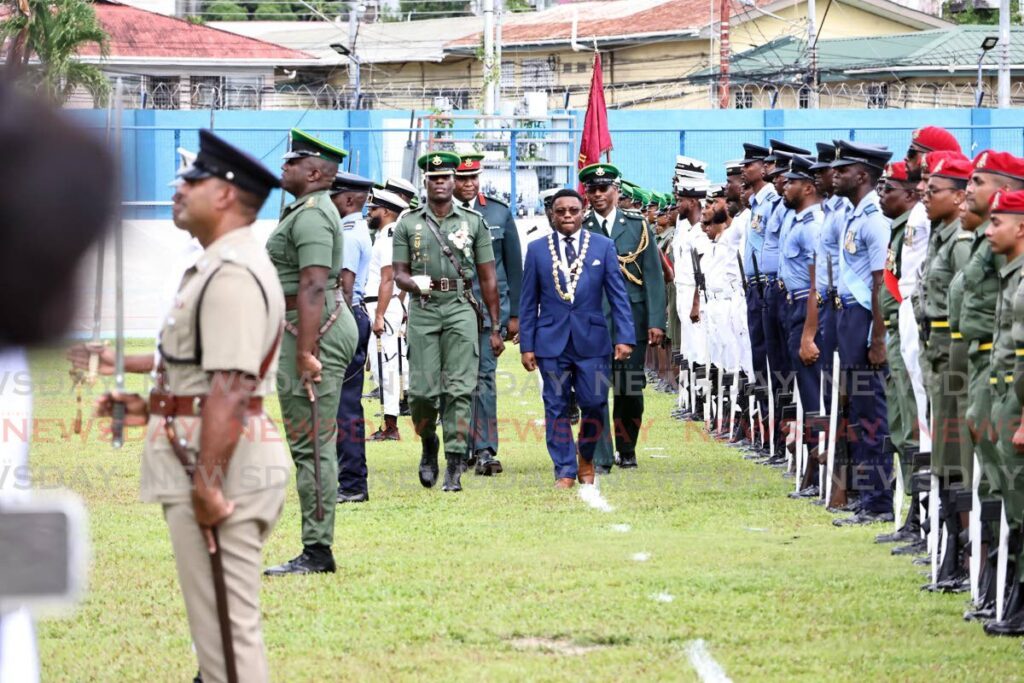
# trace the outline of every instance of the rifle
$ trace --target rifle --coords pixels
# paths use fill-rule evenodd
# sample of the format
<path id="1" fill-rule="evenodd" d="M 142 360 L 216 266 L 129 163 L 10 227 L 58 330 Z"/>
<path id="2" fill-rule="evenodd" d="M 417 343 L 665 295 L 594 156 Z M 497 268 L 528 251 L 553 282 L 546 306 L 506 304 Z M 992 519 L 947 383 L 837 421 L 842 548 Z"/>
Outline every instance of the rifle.
<path id="1" fill-rule="evenodd" d="M 736 253 L 736 257 L 738 268 L 738 272 L 741 279 L 742 286 L 745 293 L 749 293 L 749 286 L 745 277 L 745 270 L 743 266 L 742 258 L 741 254 L 738 249 Z"/>
<path id="2" fill-rule="evenodd" d="M 706 283 L 700 264 L 700 259 L 695 248 L 691 248 L 690 253 L 693 266 L 696 287 L 703 293 L 705 304 L 708 301 Z"/>
<path id="3" fill-rule="evenodd" d="M 765 289 L 765 284 L 762 280 L 756 254 L 751 253 L 752 263 L 755 275 L 755 279 L 759 294 L 762 300 L 762 305 L 764 305 Z"/>
<path id="4" fill-rule="evenodd" d="M 834 310 L 839 310 L 841 302 L 840 302 L 837 291 L 834 284 L 832 262 L 831 257 L 828 257 L 827 264 L 828 282 L 826 294 L 830 301 Z"/>

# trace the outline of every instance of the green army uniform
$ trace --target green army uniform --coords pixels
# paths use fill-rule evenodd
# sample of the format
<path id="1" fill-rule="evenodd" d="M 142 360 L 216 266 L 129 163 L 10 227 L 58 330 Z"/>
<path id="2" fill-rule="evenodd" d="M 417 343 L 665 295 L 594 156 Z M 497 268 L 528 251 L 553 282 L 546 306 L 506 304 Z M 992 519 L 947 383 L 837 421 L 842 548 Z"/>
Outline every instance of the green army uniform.
<path id="1" fill-rule="evenodd" d="M 319 341 L 318 359 L 322 364 L 322 381 L 315 386 L 319 419 L 320 471 L 323 520 L 316 519 L 316 491 L 314 471 L 314 444 L 312 440 L 312 406 L 296 365 L 296 336 L 290 333 L 283 335 L 277 377 L 277 385 L 285 431 L 296 467 L 296 480 L 301 509 L 302 541 L 304 546 L 322 545 L 329 546 L 333 543 L 337 478 L 336 440 L 337 436 L 336 418 L 344 372 L 354 354 L 358 338 L 358 332 L 353 315 L 347 305 L 337 306 L 335 297 L 340 294 L 337 284 L 343 257 L 343 239 L 340 229 L 340 216 L 325 189 L 300 198 L 285 207 L 279 225 L 269 237 L 266 248 L 275 267 L 287 301 L 298 293 L 300 271 L 310 267 L 330 268 L 320 324 L 324 324 L 337 308 L 338 318 Z M 286 322 L 293 326 L 298 323 L 298 312 L 293 305 L 287 307 Z"/>
<path id="2" fill-rule="evenodd" d="M 1000 291 L 999 271 L 1005 263 L 1005 257 L 993 255 L 989 242 L 984 233 L 987 227 L 987 221 L 975 230 L 971 257 L 963 271 L 963 298 L 959 329 L 968 348 L 967 359 L 967 399 L 964 414 L 968 425 L 976 434 L 974 445 L 979 461 L 986 470 L 998 457 L 991 416 L 993 399 L 990 383 L 993 331 L 995 327 L 995 312 Z M 973 468 L 973 458 L 969 456 L 968 461 L 964 463 L 965 481 L 969 482 Z M 986 492 L 987 484 L 983 484 L 982 493 Z"/>
<path id="3" fill-rule="evenodd" d="M 468 300 L 478 265 L 495 261 L 489 231 L 480 213 L 453 205 L 451 213 L 442 218 L 434 215 L 427 203 L 406 213 L 399 220 L 394 230 L 393 261 L 408 263 L 411 276 L 428 275 L 432 283 L 429 295 L 410 301 L 407 333 L 410 369 L 408 399 L 415 429 L 425 444 L 436 439 L 436 420 L 443 397 L 442 429 L 446 458 L 464 460 L 467 456 L 469 426 L 472 415 L 472 399 L 477 380 L 480 338 L 476 313 Z M 458 272 L 443 252 L 428 224 L 432 219 L 462 268 Z"/>
<path id="4" fill-rule="evenodd" d="M 899 303 L 887 286 L 881 288 L 880 294 L 883 320 L 887 331 L 886 344 L 887 359 L 890 371 L 886 379 L 886 389 L 888 421 L 892 441 L 901 459 L 901 469 L 905 490 L 910 490 L 910 481 L 913 465 L 909 458 L 911 449 L 917 450 L 918 443 L 914 433 L 917 422 L 917 410 L 911 382 L 901 351 L 899 325 Z M 892 274 L 894 283 L 898 281 L 902 273 L 901 249 L 909 216 L 908 211 L 892 221 L 890 242 L 885 268 Z"/>
<path id="5" fill-rule="evenodd" d="M 919 347 L 920 351 L 918 361 L 922 376 L 922 383 L 927 393 L 933 385 L 933 380 L 931 372 L 931 365 L 927 356 L 928 335 L 927 315 L 925 308 L 925 287 L 932 264 L 935 260 L 939 248 L 943 243 L 940 237 L 940 230 L 941 226 L 938 221 L 931 221 L 927 251 L 922 267 L 917 289 L 912 296 L 912 304 L 919 331 Z"/>
<path id="6" fill-rule="evenodd" d="M 666 293 L 660 255 L 654 232 L 639 212 L 627 210 L 616 210 L 614 224 L 603 229 L 601 216 L 590 210 L 583 220 L 583 228 L 610 237 L 615 243 L 630 302 L 637 342 L 629 358 L 624 361 L 612 361 L 613 412 L 612 422 L 615 426 L 615 441 L 613 449 L 609 422 L 595 451 L 594 466 L 611 467 L 614 463 L 614 452 L 618 451 L 621 461 L 635 467 L 635 450 L 644 411 L 643 389 L 646 385 L 644 365 L 649 329 L 666 330 Z M 618 170 L 609 164 L 596 164 L 580 170 L 580 180 L 585 183 L 600 169 L 601 175 L 618 175 Z M 606 301 L 606 316 L 614 339 L 613 321 Z"/>
<path id="7" fill-rule="evenodd" d="M 674 281 L 666 284 L 667 326 L 665 332 L 667 337 L 671 342 L 672 351 L 677 353 L 680 346 L 679 334 L 680 324 L 676 303 L 677 290 Z M 670 225 L 658 238 L 659 249 L 665 254 L 668 261 L 674 266 L 674 258 L 672 246 L 675 233 L 675 226 Z"/>
<path id="8" fill-rule="evenodd" d="M 1020 458 L 1012 444 L 1013 435 L 1020 421 L 1024 384 L 1021 380 L 1024 374 L 1024 288 L 1020 287 L 1024 261 L 1024 255 L 1004 265 L 999 271 L 1000 288 L 995 317 L 994 335 L 989 382 L 991 397 L 991 415 L 997 437 L 995 457 L 991 462 L 982 461 L 990 494 L 1006 501 L 1008 519 L 1019 519 L 1024 512 L 1024 482 L 1010 476 Z M 1014 509 L 1018 512 L 1015 518 L 1012 513 Z"/>
<path id="9" fill-rule="evenodd" d="M 936 475 L 945 476 L 952 470 L 960 468 L 970 450 L 966 425 L 957 412 L 957 396 L 948 390 L 950 382 L 950 357 L 952 345 L 949 323 L 948 295 L 952 279 L 968 261 L 973 234 L 963 230 L 959 218 L 937 229 L 934 257 L 930 262 L 924 283 L 924 310 L 930 330 L 924 355 L 929 369 L 929 396 L 932 412 L 933 444 L 931 470 Z"/>

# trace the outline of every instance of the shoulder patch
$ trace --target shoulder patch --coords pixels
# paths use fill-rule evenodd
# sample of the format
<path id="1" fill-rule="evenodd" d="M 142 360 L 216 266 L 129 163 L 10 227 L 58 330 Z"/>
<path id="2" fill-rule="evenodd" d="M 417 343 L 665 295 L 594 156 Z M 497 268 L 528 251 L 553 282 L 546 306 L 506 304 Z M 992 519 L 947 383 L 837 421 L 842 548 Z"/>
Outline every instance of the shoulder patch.
<path id="1" fill-rule="evenodd" d="M 509 204 L 502 199 L 491 195 L 485 195 L 486 200 L 489 202 L 493 202 L 507 208 L 509 207 Z"/>

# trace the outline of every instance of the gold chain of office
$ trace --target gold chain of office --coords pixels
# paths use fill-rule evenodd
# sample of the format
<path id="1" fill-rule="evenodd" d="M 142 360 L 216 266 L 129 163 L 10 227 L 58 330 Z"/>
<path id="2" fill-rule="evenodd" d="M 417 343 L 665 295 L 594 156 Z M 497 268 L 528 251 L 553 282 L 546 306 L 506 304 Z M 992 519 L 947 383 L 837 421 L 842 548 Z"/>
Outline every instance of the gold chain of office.
<path id="1" fill-rule="evenodd" d="M 552 274 L 556 291 L 563 301 L 571 301 L 573 297 L 582 272 L 582 268 L 589 244 L 590 238 L 590 231 L 584 231 L 581 250 L 571 265 L 566 269 L 567 291 L 562 289 L 561 281 L 558 275 L 559 268 L 564 268 L 554 245 L 556 232 L 549 235 L 548 246 L 552 261 Z"/>

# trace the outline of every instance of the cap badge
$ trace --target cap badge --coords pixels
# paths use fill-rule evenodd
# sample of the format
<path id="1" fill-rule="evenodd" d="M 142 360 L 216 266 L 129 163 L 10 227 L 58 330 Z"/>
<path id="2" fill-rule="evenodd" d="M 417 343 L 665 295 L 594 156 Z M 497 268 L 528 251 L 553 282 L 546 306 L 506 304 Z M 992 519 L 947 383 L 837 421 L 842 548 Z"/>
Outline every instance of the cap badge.
<path id="1" fill-rule="evenodd" d="M 439 166 L 442 164 L 442 160 L 440 156 L 435 156 L 431 159 L 431 163 L 435 166 Z"/>
<path id="2" fill-rule="evenodd" d="M 916 141 L 919 137 L 921 133 L 921 129 L 916 129 L 912 134 L 912 140 Z"/>
<path id="3" fill-rule="evenodd" d="M 603 167 L 598 167 L 595 171 L 595 175 L 599 177 L 601 177 L 605 175 L 605 171 Z"/>
<path id="4" fill-rule="evenodd" d="M 944 165 L 944 160 L 940 160 L 931 171 L 932 174 L 936 174 L 940 172 L 942 169 Z"/>
<path id="5" fill-rule="evenodd" d="M 979 169 L 985 168 L 987 164 L 988 156 L 988 152 L 983 153 L 978 162 L 977 167 Z"/>

